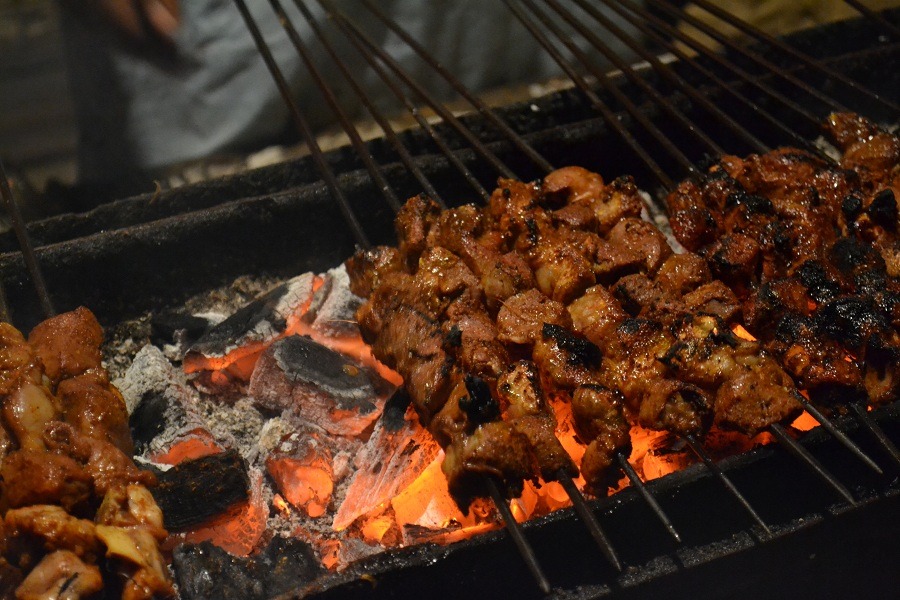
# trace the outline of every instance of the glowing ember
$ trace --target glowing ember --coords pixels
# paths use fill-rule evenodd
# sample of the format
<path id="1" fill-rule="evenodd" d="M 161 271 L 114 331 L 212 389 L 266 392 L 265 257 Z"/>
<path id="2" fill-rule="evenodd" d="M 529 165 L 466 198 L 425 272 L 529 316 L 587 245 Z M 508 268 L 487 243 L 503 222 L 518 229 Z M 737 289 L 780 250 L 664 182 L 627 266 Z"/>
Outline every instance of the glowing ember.
<path id="1" fill-rule="evenodd" d="M 197 429 L 188 433 L 180 440 L 171 445 L 167 451 L 161 454 L 151 456 L 151 461 L 161 464 L 175 465 L 187 460 L 195 459 L 222 452 L 223 450 L 216 442 L 211 434 L 201 429 Z"/>

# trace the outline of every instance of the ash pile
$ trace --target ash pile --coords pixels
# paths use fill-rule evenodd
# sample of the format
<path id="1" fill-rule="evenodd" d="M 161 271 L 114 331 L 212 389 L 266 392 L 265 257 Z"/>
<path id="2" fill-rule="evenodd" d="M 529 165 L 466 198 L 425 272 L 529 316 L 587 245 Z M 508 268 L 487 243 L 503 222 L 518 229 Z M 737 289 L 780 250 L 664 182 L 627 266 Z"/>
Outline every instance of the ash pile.
<path id="1" fill-rule="evenodd" d="M 307 585 L 321 575 L 389 548 L 427 541 L 448 541 L 496 526 L 496 516 L 487 506 L 477 506 L 464 516 L 450 497 L 440 470 L 440 450 L 417 420 L 402 389 L 399 376 L 378 363 L 361 339 L 354 317 L 361 300 L 349 291 L 347 273 L 341 267 L 322 275 L 307 273 L 281 283 L 226 316 L 218 311 L 212 299 L 190 305 L 197 310 L 168 314 L 154 324 L 154 339 L 134 354 L 136 339 L 119 340 L 122 352 L 135 355 L 115 383 L 126 399 L 138 462 L 157 473 L 160 484 L 153 492 L 163 511 L 173 557 L 172 569 L 182 598 L 266 598 Z"/>

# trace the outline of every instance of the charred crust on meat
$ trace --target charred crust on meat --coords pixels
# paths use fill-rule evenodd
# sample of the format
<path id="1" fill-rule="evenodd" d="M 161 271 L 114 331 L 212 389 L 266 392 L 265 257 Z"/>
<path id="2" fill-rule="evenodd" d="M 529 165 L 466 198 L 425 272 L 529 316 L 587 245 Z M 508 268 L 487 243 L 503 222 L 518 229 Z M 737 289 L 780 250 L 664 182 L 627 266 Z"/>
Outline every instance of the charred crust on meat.
<path id="1" fill-rule="evenodd" d="M 444 337 L 444 346 L 448 348 L 457 348 L 461 346 L 462 342 L 462 332 L 458 325 L 454 325 L 449 330 Z"/>
<path id="2" fill-rule="evenodd" d="M 851 273 L 858 268 L 868 264 L 881 266 L 880 268 L 884 269 L 884 262 L 878 254 L 871 246 L 864 244 L 855 238 L 843 237 L 836 241 L 831 248 L 829 252 L 829 258 L 832 263 L 836 267 L 843 273 Z"/>
<path id="3" fill-rule="evenodd" d="M 876 194 L 866 211 L 872 221 L 884 228 L 893 231 L 897 230 L 898 210 L 895 194 L 891 188 L 885 188 Z"/>
<path id="4" fill-rule="evenodd" d="M 775 339 L 784 343 L 791 343 L 803 337 L 804 332 L 812 328 L 812 324 L 811 320 L 801 315 L 794 313 L 787 313 L 776 324 L 774 332 Z"/>
<path id="5" fill-rule="evenodd" d="M 870 332 L 887 330 L 888 325 L 885 319 L 876 309 L 873 302 L 869 299 L 857 297 L 842 297 L 821 306 L 816 314 L 815 321 L 817 331 L 834 339 L 845 343 L 851 347 L 857 348 L 861 346 Z"/>
<path id="6" fill-rule="evenodd" d="M 468 395 L 459 399 L 459 407 L 465 412 L 470 422 L 475 423 L 484 423 L 496 420 L 500 415 L 500 407 L 497 401 L 493 398 L 489 385 L 481 378 L 472 374 L 468 374 L 463 378 Z"/>
<path id="7" fill-rule="evenodd" d="M 602 354 L 599 348 L 587 339 L 578 336 L 561 326 L 545 323 L 542 327 L 542 335 L 545 340 L 549 339 L 554 341 L 560 348 L 568 353 L 568 359 L 570 363 L 590 368 L 598 367 L 602 360 Z"/>
<path id="8" fill-rule="evenodd" d="M 824 303 L 829 301 L 836 297 L 840 292 L 840 287 L 838 283 L 829 277 L 823 265 L 817 261 L 810 260 L 803 263 L 799 268 L 796 273 L 801 282 L 807 289 L 812 299 L 819 303 Z"/>
<path id="9" fill-rule="evenodd" d="M 749 214 L 774 214 L 774 207 L 772 203 L 769 199 L 759 195 L 749 193 L 742 189 L 729 194 L 726 200 L 725 208 L 744 207 Z"/>
<path id="10" fill-rule="evenodd" d="M 845 218 L 849 221 L 855 220 L 862 211 L 863 205 L 862 199 L 857 194 L 849 194 L 845 196 L 840 207 Z"/>

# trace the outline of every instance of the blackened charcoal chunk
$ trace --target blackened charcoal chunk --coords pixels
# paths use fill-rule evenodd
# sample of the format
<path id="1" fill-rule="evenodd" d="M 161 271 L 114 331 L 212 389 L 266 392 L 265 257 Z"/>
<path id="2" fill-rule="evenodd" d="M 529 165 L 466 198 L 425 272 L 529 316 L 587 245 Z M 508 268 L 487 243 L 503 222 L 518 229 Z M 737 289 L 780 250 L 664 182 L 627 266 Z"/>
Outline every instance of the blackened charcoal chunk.
<path id="1" fill-rule="evenodd" d="M 249 494 L 249 477 L 247 473 L 247 464 L 237 452 L 232 450 L 227 452 L 185 461 L 168 470 L 158 474 L 158 485 L 152 489 L 152 494 L 163 512 L 165 527 L 170 530 L 178 530 L 202 523 L 222 513 L 235 503 L 248 500 Z"/>
<path id="2" fill-rule="evenodd" d="M 151 319 L 151 341 L 158 346 L 175 343 L 178 332 L 183 332 L 181 340 L 186 345 L 192 344 L 205 334 L 212 324 L 208 319 L 175 311 L 168 311 L 154 315 Z"/>
<path id="3" fill-rule="evenodd" d="M 233 556 L 208 542 L 203 542 L 197 545 L 183 545 L 176 548 L 173 553 L 173 565 L 180 594 L 182 600 L 263 600 L 266 592 L 264 582 L 247 568 L 247 560 Z"/>
<path id="4" fill-rule="evenodd" d="M 189 349 L 188 353 L 205 357 L 222 357 L 239 347 L 257 343 L 262 343 L 276 338 L 285 331 L 290 317 L 299 318 L 311 300 L 316 276 L 308 272 L 278 286 L 260 296 L 211 329 Z"/>
<path id="5" fill-rule="evenodd" d="M 263 552 L 251 558 L 235 557 L 208 542 L 193 545 L 185 544 L 176 548 L 173 554 L 173 566 L 182 600 L 260 600 L 270 598 L 292 591 L 315 580 L 323 571 L 311 547 L 299 539 L 276 537 Z"/>
<path id="6" fill-rule="evenodd" d="M 317 343 L 307 336 L 290 336 L 274 343 L 261 355 L 251 378 L 249 390 L 257 405 L 266 410 L 279 412 L 288 410 L 305 420 L 338 435 L 358 435 L 379 416 L 386 396 L 387 386 L 373 370 L 367 369 L 338 353 Z"/>
<path id="7" fill-rule="evenodd" d="M 135 454 L 143 454 L 147 449 L 151 441 L 164 431 L 167 423 L 167 412 L 171 410 L 178 410 L 180 406 L 171 406 L 168 398 L 161 391 L 151 390 L 143 394 L 137 406 L 129 417 L 129 423 L 134 444 Z"/>

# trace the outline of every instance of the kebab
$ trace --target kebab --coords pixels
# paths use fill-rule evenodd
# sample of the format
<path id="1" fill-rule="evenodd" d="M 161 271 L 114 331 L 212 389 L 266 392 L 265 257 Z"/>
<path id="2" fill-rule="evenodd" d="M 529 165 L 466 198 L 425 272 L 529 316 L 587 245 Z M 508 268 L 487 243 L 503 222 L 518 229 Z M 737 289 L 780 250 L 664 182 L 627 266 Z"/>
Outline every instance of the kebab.
<path id="1" fill-rule="evenodd" d="M 745 302 L 746 323 L 808 392 L 812 401 L 826 412 L 852 410 L 865 419 L 864 401 L 876 405 L 895 400 L 900 392 L 900 337 L 898 333 L 900 294 L 895 187 L 900 163 L 900 140 L 857 115 L 835 114 L 829 117 L 825 131 L 844 153 L 838 166 L 799 150 L 784 149 L 745 158 L 725 157 L 701 180 L 684 182 L 667 198 L 675 234 L 682 243 L 709 259 L 710 266 Z M 774 328 L 763 327 L 763 323 L 776 323 Z"/>
<path id="2" fill-rule="evenodd" d="M 2 558 L 26 574 L 15 594 L 22 598 L 54 597 L 79 598 L 92 595 L 116 580 L 124 599 L 167 597 L 175 593 L 158 545 L 166 536 L 161 512 L 147 488 L 156 482 L 152 473 L 139 470 L 130 458 L 133 449 L 124 401 L 110 382 L 100 362 L 101 329 L 93 314 L 84 307 L 43 321 L 26 338 L 9 324 L 0 324 L 0 393 L 2 397 L 2 475 L 0 543 Z M 103 554 L 108 558 L 103 573 L 98 565 Z"/>
<path id="3" fill-rule="evenodd" d="M 400 369 L 402 375 L 412 374 L 425 363 L 412 357 L 426 354 L 383 333 L 386 314 L 403 311 L 416 303 L 414 285 L 405 288 L 414 292 L 404 300 L 391 280 L 415 281 L 422 271 L 438 273 L 429 260 L 429 242 L 438 241 L 459 251 L 484 274 L 504 251 L 517 250 L 533 271 L 536 288 L 506 298 L 499 294 L 494 298 L 503 304 L 498 313 L 499 338 L 515 345 L 514 353 L 531 355 L 549 389 L 578 395 L 578 427 L 582 433 L 593 433 L 591 443 L 604 438 L 596 425 L 603 420 L 590 417 L 603 412 L 589 408 L 599 406 L 615 415 L 618 402 L 596 400 L 604 376 L 598 358 L 597 346 L 553 320 L 565 320 L 562 302 L 575 302 L 601 278 L 636 269 L 657 269 L 672 251 L 655 237 L 653 252 L 641 252 L 644 225 L 630 221 L 619 227 L 623 218 L 641 209 L 633 184 L 624 179 L 605 187 L 599 177 L 580 169 L 562 169 L 547 177 L 542 187 L 503 180 L 480 219 L 474 206 L 444 213 L 453 227 L 435 226 L 442 220 L 436 209 L 427 209 L 421 198 L 407 204 L 409 220 L 398 219 L 400 248 L 411 249 L 405 257 L 398 251 L 393 259 L 383 259 L 393 253 L 385 249 L 358 255 L 348 266 L 359 294 L 374 286 L 369 302 L 360 310 L 359 321 L 365 335 L 370 335 L 376 354 Z M 666 398 L 684 403 L 684 397 L 703 398 L 704 392 L 691 384 L 670 377 L 657 403 L 657 416 L 666 413 Z M 647 412 L 655 403 L 644 401 L 656 386 L 644 386 L 649 392 L 630 394 L 636 406 Z M 440 273 L 445 289 L 454 289 L 462 298 L 471 294 L 471 288 L 450 285 L 449 271 Z M 418 252 L 420 266 L 415 276 L 395 270 L 411 263 Z M 667 369 L 652 352 L 643 354 L 644 362 L 656 369 Z M 427 424 L 435 410 L 421 401 L 417 405 Z M 613 462 L 592 450 L 589 462 L 608 465 Z M 703 430 L 704 417 L 697 417 L 691 433 Z M 627 445 L 627 440 L 610 448 L 607 454 L 621 452 Z M 595 264 L 591 259 L 600 254 L 614 259 Z M 453 415 L 457 409 L 449 402 L 440 407 Z M 618 230 L 605 241 L 598 232 L 611 232 Z M 625 420 L 611 419 L 613 431 Z M 656 428 L 678 425 L 654 421 Z M 439 347 L 439 336 L 435 332 L 431 345 Z M 540 204 L 555 205 L 556 211 L 544 209 Z M 518 286 L 497 286 L 509 292 Z M 605 474 L 598 468 L 595 483 Z M 434 298 L 429 315 L 436 315 Z M 430 427 L 440 441 L 442 432 Z M 422 388 L 415 380 L 407 387 Z M 633 344 L 624 343 L 625 355 Z M 609 439 L 622 439 L 621 431 Z M 584 229 L 568 227 L 575 222 Z M 615 260 L 619 250 L 624 260 Z M 716 296 L 700 293 L 697 298 Z M 453 417 L 444 421 L 459 424 Z M 468 433 L 463 426 L 456 433 Z M 422 392 L 411 395 L 424 399 Z M 445 444 L 453 436 L 443 436 Z M 509 324 L 519 322 L 518 329 Z"/>

